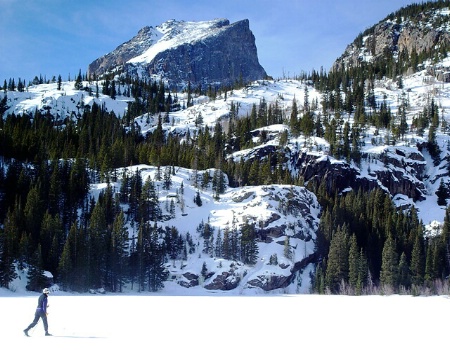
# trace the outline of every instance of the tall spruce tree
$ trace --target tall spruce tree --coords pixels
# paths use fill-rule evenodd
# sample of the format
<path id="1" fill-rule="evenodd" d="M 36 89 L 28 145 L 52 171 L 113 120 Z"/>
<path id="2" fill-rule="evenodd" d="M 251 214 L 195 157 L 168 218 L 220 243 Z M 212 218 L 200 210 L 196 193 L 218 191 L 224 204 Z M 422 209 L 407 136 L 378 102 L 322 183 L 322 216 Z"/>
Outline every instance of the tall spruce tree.
<path id="1" fill-rule="evenodd" d="M 335 293 L 339 292 L 339 286 L 342 282 L 346 283 L 348 280 L 348 252 L 349 254 L 348 245 L 348 228 L 345 226 L 340 226 L 333 235 L 330 243 L 330 247 L 328 255 L 326 273 L 326 285 L 330 290 L 331 292 Z"/>
<path id="2" fill-rule="evenodd" d="M 47 282 L 44 273 L 42 257 L 41 247 L 39 244 L 33 255 L 30 261 L 28 268 L 28 272 L 27 276 L 28 280 L 28 284 L 26 285 L 26 289 L 30 291 L 41 291 L 45 287 L 47 287 Z"/>
<path id="3" fill-rule="evenodd" d="M 391 234 L 389 234 L 385 242 L 382 253 L 382 263 L 380 275 L 380 282 L 382 286 L 389 287 L 396 291 L 398 284 L 398 255 L 396 249 L 395 242 Z"/>
<path id="4" fill-rule="evenodd" d="M 10 283 L 18 276 L 15 271 L 15 267 L 13 255 L 8 245 L 8 241 L 6 235 L 4 231 L 0 230 L 0 287 L 9 288 Z"/>
<path id="5" fill-rule="evenodd" d="M 121 211 L 116 217 L 113 224 L 111 239 L 111 281 L 110 283 L 112 292 L 121 292 L 126 279 L 126 267 L 128 260 L 128 232 L 125 226 L 125 217 L 123 211 Z"/>
<path id="6" fill-rule="evenodd" d="M 406 255 L 403 251 L 402 253 L 399 260 L 398 271 L 398 285 L 407 289 L 410 287 L 411 283 L 411 277 L 410 268 L 407 259 Z"/>
<path id="7" fill-rule="evenodd" d="M 89 244 L 88 249 L 89 263 L 88 261 L 89 268 L 88 283 L 90 288 L 97 288 L 104 287 L 105 282 L 106 264 L 108 257 L 108 249 L 109 245 L 108 232 L 108 227 L 104 205 L 99 200 L 95 205 L 91 216 L 88 231 L 89 238 L 88 240 Z"/>
<path id="8" fill-rule="evenodd" d="M 412 252 L 411 259 L 410 269 L 411 273 L 411 283 L 418 286 L 422 285 L 424 280 L 424 269 L 425 265 L 423 249 L 423 244 L 420 237 L 416 236 Z"/>
<path id="9" fill-rule="evenodd" d="M 155 292 L 164 288 L 164 281 L 166 281 L 169 274 L 164 265 L 164 259 L 163 248 L 159 242 L 158 232 L 156 225 L 151 231 L 150 236 L 148 256 L 149 260 L 148 269 L 148 283 L 149 291 Z"/>
<path id="10" fill-rule="evenodd" d="M 364 288 L 368 283 L 369 273 L 367 259 L 362 249 L 360 249 L 359 259 L 358 276 L 357 284 L 356 289 L 356 294 L 358 295 L 362 294 Z"/>
<path id="11" fill-rule="evenodd" d="M 75 81 L 74 86 L 75 89 L 77 90 L 81 90 L 83 87 L 82 80 L 81 69 L 80 69 Z"/>
<path id="12" fill-rule="evenodd" d="M 356 236 L 357 235 L 353 234 L 350 239 L 349 250 L 349 279 L 348 277 L 350 287 L 356 290 L 358 286 L 358 282 L 360 265 L 360 254 L 357 243 Z"/>
<path id="13" fill-rule="evenodd" d="M 256 239 L 255 223 L 250 223 L 247 219 L 243 225 L 241 231 L 241 260 L 246 264 L 252 265 L 256 263 L 259 251 Z"/>

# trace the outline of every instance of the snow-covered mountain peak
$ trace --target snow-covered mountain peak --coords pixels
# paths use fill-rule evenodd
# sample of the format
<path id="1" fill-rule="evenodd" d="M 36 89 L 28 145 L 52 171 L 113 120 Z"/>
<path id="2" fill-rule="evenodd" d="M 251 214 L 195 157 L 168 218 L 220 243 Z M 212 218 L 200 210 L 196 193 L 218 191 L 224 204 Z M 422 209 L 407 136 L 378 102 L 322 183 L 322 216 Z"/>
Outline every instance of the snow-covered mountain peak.
<path id="1" fill-rule="evenodd" d="M 167 21 L 156 27 L 155 36 L 158 38 L 151 47 L 150 47 L 142 54 L 129 60 L 128 62 L 133 64 L 144 63 L 150 63 L 155 57 L 159 53 L 170 48 L 174 48 L 187 43 L 192 43 L 203 40 L 207 37 L 211 36 L 222 30 L 224 26 L 227 26 L 231 23 L 226 19 L 216 19 L 216 20 L 196 22 L 191 22 L 172 20 Z"/>
<path id="2" fill-rule="evenodd" d="M 205 87 L 209 85 L 220 85 L 229 86 L 240 80 L 248 82 L 265 78 L 267 74 L 258 61 L 255 38 L 249 27 L 249 21 L 245 19 L 232 23 L 227 19 L 220 18 L 214 20 L 194 22 L 173 20 L 167 21 L 155 27 L 144 27 L 136 36 L 113 51 L 93 61 L 88 68 L 88 74 L 102 77 L 105 73 L 113 73 L 118 75 L 149 79 L 157 81 L 164 81 L 170 88 L 180 90 L 184 89 L 188 83 Z"/>

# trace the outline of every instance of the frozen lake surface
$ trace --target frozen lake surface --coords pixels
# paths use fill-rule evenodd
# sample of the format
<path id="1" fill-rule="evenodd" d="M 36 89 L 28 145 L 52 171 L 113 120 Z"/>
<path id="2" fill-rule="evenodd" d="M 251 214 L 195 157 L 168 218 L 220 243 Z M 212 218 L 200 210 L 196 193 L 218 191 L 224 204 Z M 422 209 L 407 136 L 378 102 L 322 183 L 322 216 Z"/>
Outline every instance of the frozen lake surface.
<path id="1" fill-rule="evenodd" d="M 18 349 L 127 349 L 139 347 L 150 349 L 311 349 L 443 349 L 448 347 L 448 316 L 450 312 L 450 301 L 447 297 L 375 296 L 362 296 L 358 297 L 306 295 L 256 296 L 166 296 L 149 294 L 135 295 L 76 295 L 59 292 L 49 295 L 49 330 L 53 337 L 45 337 L 42 322 L 29 332 L 32 337 L 24 337 L 23 330 L 32 321 L 39 293 L 18 294 L 2 293 L 0 299 L 2 343 Z"/>

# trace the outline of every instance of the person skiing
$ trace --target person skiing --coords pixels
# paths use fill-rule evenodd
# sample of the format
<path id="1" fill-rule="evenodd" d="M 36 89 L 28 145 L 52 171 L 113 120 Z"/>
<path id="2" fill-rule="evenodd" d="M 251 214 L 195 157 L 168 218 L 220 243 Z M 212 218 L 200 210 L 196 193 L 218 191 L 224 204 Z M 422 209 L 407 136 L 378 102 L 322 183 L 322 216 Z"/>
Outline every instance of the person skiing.
<path id="1" fill-rule="evenodd" d="M 47 309 L 49 307 L 48 302 L 48 295 L 50 292 L 48 288 L 44 288 L 43 291 L 38 300 L 38 303 L 33 322 L 23 331 L 26 336 L 29 336 L 28 331 L 35 326 L 38 322 L 40 318 L 42 319 L 44 327 L 45 332 L 45 336 L 50 336 L 52 335 L 48 332 Z"/>

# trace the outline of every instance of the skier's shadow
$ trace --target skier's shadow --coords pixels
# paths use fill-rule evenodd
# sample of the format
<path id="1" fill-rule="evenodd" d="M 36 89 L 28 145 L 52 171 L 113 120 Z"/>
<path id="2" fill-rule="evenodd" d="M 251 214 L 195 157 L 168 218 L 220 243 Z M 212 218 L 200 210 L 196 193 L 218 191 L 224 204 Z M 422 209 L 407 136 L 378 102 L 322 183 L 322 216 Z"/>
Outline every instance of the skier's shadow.
<path id="1" fill-rule="evenodd" d="M 66 335 L 53 335 L 52 337 L 68 338 L 79 339 L 103 339 L 107 337 L 92 336 L 88 336 Z"/>

